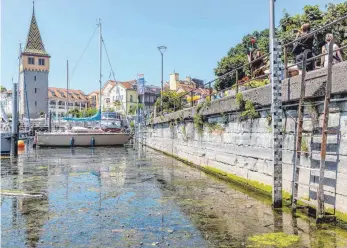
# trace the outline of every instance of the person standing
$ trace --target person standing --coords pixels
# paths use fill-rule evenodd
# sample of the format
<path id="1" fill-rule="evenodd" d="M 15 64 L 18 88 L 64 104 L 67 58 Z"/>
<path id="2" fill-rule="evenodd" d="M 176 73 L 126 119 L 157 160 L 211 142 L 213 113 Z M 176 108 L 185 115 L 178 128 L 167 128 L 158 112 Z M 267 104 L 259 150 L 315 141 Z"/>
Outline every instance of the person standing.
<path id="1" fill-rule="evenodd" d="M 292 51 L 294 55 L 296 55 L 295 59 L 298 64 L 299 73 L 301 74 L 302 69 L 302 64 L 304 52 L 307 51 L 307 59 L 309 59 L 313 57 L 313 48 L 314 36 L 309 34 L 311 30 L 310 24 L 306 23 L 307 24 L 303 24 L 297 34 L 296 39 L 299 39 L 300 37 L 304 37 L 303 38 L 299 40 L 294 44 L 293 51 Z M 306 62 L 306 71 L 310 71 L 314 70 L 314 60 L 313 60 Z"/>
<path id="2" fill-rule="evenodd" d="M 340 51 L 335 51 L 339 49 L 339 48 L 337 44 L 333 44 L 333 51 L 334 49 L 333 56 L 333 64 L 335 64 L 343 61 L 343 59 Z M 328 53 L 329 47 L 330 42 L 334 39 L 333 34 L 330 34 L 330 33 L 326 35 L 326 43 L 322 48 L 322 54 L 327 53 Z M 328 66 L 328 54 L 325 54 L 327 55 L 321 57 L 321 65 L 325 67 L 326 69 Z"/>

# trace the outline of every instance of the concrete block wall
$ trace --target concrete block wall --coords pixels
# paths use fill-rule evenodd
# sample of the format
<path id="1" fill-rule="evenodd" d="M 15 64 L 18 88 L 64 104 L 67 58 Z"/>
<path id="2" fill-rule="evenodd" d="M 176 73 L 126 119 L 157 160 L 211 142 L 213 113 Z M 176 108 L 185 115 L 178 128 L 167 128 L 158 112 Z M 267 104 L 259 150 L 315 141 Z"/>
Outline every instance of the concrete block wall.
<path id="1" fill-rule="evenodd" d="M 240 177 L 268 185 L 272 185 L 272 135 L 271 128 L 266 117 L 269 107 L 269 101 L 271 100 L 270 87 L 259 88 L 243 92 L 244 99 L 252 100 L 260 110 L 261 117 L 253 120 L 239 120 L 238 115 L 238 109 L 235 103 L 235 99 L 231 97 L 211 102 L 210 106 L 202 108 L 199 113 L 206 119 L 220 115 L 228 116 L 226 123 L 221 124 L 225 130 L 211 130 L 205 125 L 202 133 L 195 130 L 192 118 L 196 111 L 196 107 L 156 118 L 147 126 L 146 145 L 189 161 L 200 166 L 209 166 Z M 347 85 L 346 81 L 347 63 L 341 63 L 333 68 L 333 80 L 333 95 L 334 101 L 330 106 L 333 111 L 329 114 L 329 128 L 338 130 L 340 134 L 328 135 L 327 154 L 324 187 L 327 206 L 331 208 L 335 207 L 340 212 L 347 213 Z M 326 92 L 315 90 L 324 87 L 325 83 L 324 70 L 308 73 L 306 92 L 312 92 L 305 96 L 310 99 L 312 105 L 305 108 L 304 128 L 305 134 L 304 141 L 312 155 L 301 155 L 301 167 L 319 168 L 321 135 L 323 105 L 322 100 Z M 296 103 L 299 90 L 297 77 L 283 82 L 285 91 L 282 95 L 284 104 L 286 110 L 283 121 L 284 138 L 283 143 L 283 189 L 287 192 L 291 193 L 293 166 L 295 158 L 296 122 L 296 112 L 297 106 L 288 106 Z M 306 200 L 310 199 L 315 205 L 316 189 L 307 186 L 317 184 L 319 172 L 301 169 L 299 181 L 299 197 Z"/>
<path id="2" fill-rule="evenodd" d="M 210 130 L 206 125 L 202 133 L 196 130 L 192 121 L 186 120 L 176 124 L 162 123 L 147 127 L 146 145 L 189 161 L 200 166 L 209 166 L 240 177 L 262 183 L 266 185 L 272 185 L 272 133 L 267 118 L 263 117 L 252 120 L 232 120 L 222 125 L 225 130 Z M 328 206 L 332 208 L 335 204 L 338 210 L 347 213 L 347 103 L 339 103 L 340 112 L 329 114 L 329 127 L 334 127 L 341 131 L 339 135 L 328 135 L 327 153 L 333 153 L 327 156 L 325 176 L 325 193 Z M 286 116 L 284 120 L 283 165 L 283 189 L 291 194 L 295 143 L 295 118 Z M 309 151 L 315 154 L 301 156 L 301 167 L 319 168 L 321 135 L 308 136 L 313 133 L 305 133 L 304 141 L 307 145 Z M 299 197 L 306 200 L 310 198 L 314 202 L 316 198 L 316 189 L 307 187 L 308 184 L 315 185 L 318 181 L 318 172 L 300 169 L 300 180 Z M 319 128 L 323 113 L 319 113 L 318 120 L 306 116 L 304 130 L 312 130 L 314 125 Z M 322 105 L 317 108 L 322 110 Z"/>

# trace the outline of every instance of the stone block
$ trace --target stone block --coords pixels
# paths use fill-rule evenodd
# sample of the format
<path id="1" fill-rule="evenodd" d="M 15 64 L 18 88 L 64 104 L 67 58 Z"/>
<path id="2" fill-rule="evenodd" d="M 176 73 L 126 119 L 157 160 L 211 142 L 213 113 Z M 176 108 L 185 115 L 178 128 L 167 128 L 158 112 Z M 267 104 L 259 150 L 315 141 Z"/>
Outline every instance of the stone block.
<path id="1" fill-rule="evenodd" d="M 339 194 L 347 196 L 347 174 L 342 173 L 338 173 L 337 176 L 337 178 L 336 183 L 337 181 L 336 189 L 336 193 Z"/>
<path id="2" fill-rule="evenodd" d="M 256 181 L 262 183 L 266 185 L 272 185 L 273 179 L 272 177 L 259 172 L 253 171 L 248 171 L 248 179 L 251 180 Z"/>

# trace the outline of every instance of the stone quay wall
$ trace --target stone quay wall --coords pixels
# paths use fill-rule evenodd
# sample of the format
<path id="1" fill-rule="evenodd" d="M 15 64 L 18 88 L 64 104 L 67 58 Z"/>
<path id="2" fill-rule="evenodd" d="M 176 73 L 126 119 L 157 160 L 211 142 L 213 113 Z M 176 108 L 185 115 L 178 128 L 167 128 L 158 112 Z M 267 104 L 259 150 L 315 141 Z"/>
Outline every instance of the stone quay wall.
<path id="1" fill-rule="evenodd" d="M 269 85 L 260 88 L 250 89 L 242 92 L 243 98 L 252 102 L 259 114 L 258 118 L 250 119 L 240 117 L 241 111 L 236 103 L 235 96 L 230 96 L 196 107 L 186 109 L 152 119 L 147 124 L 145 140 L 146 145 L 208 170 L 214 170 L 236 178 L 265 191 L 270 192 L 273 180 L 272 153 L 272 135 L 270 106 L 271 102 L 271 89 Z M 330 105 L 329 124 L 329 130 L 337 130 L 337 133 L 328 135 L 327 154 L 324 185 L 326 206 L 330 208 L 335 208 L 342 215 L 347 214 L 347 61 L 333 66 L 333 72 L 332 101 Z M 306 81 L 306 88 L 303 142 L 299 149 L 313 153 L 301 155 L 301 167 L 319 169 L 320 157 L 321 131 L 326 79 L 326 69 L 321 69 L 307 74 Z M 293 170 L 295 155 L 296 125 L 298 103 L 300 87 L 300 76 L 282 81 L 282 97 L 284 109 L 283 122 L 283 188 L 285 192 L 291 193 Z M 317 170 L 300 169 L 299 188 L 299 197 L 304 201 L 315 205 L 319 171 Z M 201 116 L 204 123 L 200 128 L 193 122 L 197 115 Z"/>

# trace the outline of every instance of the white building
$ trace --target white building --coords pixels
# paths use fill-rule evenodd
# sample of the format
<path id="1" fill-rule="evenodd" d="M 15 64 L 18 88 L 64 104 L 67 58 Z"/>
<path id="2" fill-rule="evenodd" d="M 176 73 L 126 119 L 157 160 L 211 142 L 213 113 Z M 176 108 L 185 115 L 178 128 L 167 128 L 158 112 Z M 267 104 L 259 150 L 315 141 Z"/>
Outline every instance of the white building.
<path id="1" fill-rule="evenodd" d="M 131 107 L 136 106 L 137 102 L 136 80 L 134 80 L 123 82 L 117 82 L 110 80 L 106 82 L 106 83 L 102 89 L 102 109 L 114 109 L 115 111 L 123 114 L 128 113 Z"/>
<path id="2" fill-rule="evenodd" d="M 66 116 L 66 114 L 68 110 L 77 109 L 80 111 L 87 110 L 88 106 L 88 98 L 84 93 L 83 91 L 79 90 L 69 89 L 69 94 L 67 93 L 67 89 L 63 88 L 61 88 L 49 87 L 48 89 L 49 109 L 52 113 L 53 116 Z"/>
<path id="3" fill-rule="evenodd" d="M 12 90 L 7 90 L 9 91 L 5 91 L 1 92 L 0 100 L 0 104 L 4 110 L 7 115 L 12 115 Z"/>

